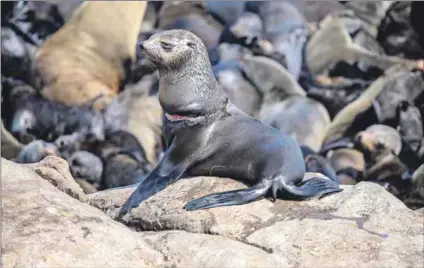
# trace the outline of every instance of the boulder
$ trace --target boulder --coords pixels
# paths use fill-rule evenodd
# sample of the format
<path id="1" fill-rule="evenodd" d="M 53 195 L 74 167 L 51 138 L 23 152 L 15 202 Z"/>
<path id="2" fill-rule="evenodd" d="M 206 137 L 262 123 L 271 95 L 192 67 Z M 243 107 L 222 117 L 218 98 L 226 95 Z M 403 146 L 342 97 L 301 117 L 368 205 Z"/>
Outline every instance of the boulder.
<path id="1" fill-rule="evenodd" d="M 280 256 L 268 252 L 258 247 L 252 246 L 221 236 L 202 234 L 197 234 L 181 231 L 165 231 L 161 232 L 146 232 L 141 235 L 152 246 L 163 254 L 165 258 L 170 260 L 178 267 L 287 267 L 287 263 Z"/>
<path id="2" fill-rule="evenodd" d="M 30 167 L 14 163 L 2 158 L 2 267 L 141 267 L 163 266 L 163 257 L 159 252 L 153 249 L 141 238 L 137 239 L 137 234 L 118 222 L 114 221 L 100 211 L 69 196 L 57 190 L 47 181 L 38 176 Z"/>
<path id="3" fill-rule="evenodd" d="M 368 182 L 361 182 L 354 186 L 342 186 L 345 191 L 323 198 L 300 202 L 294 201 L 278 200 L 274 203 L 266 199 L 240 206 L 221 207 L 191 212 L 183 210 L 184 203 L 207 194 L 247 187 L 240 183 L 229 179 L 209 177 L 196 177 L 179 181 L 153 196 L 129 212 L 122 220 L 127 225 L 139 230 L 148 231 L 180 230 L 195 233 L 212 234 L 233 239 L 268 251 L 279 257 L 284 267 L 306 266 L 329 267 L 422 267 L 424 263 L 422 256 L 424 245 L 423 214 L 410 210 L 399 200 L 379 185 Z M 117 210 L 135 188 L 133 186 L 94 193 L 89 195 L 89 202 L 114 218 Z"/>
<path id="4" fill-rule="evenodd" d="M 84 192 L 82 187 L 78 183 L 71 175 L 67 161 L 61 158 L 53 156 L 48 156 L 39 162 L 30 164 L 26 164 L 26 166 L 34 170 L 37 175 L 49 182 L 59 190 L 78 200 L 82 202 L 87 202 L 87 197 Z"/>
<path id="5" fill-rule="evenodd" d="M 138 233 L 115 221 L 97 209 L 79 201 L 75 193 L 78 186 L 72 179 L 69 172 L 64 169 L 66 162 L 60 158 L 50 157 L 44 162 L 28 165 L 17 164 L 2 158 L 2 267 L 142 267 L 282 267 L 287 265 L 280 256 L 268 252 L 259 247 L 240 242 L 230 238 L 206 234 L 198 234 L 181 231 L 146 232 Z M 42 177 L 34 171 L 43 168 Z M 70 197 L 62 191 L 74 196 Z"/>

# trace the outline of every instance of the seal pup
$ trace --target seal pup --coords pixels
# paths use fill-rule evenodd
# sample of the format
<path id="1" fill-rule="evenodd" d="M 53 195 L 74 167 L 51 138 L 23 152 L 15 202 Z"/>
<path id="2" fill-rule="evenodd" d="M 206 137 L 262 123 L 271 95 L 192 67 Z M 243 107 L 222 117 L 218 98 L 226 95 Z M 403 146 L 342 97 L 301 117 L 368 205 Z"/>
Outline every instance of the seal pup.
<path id="1" fill-rule="evenodd" d="M 208 13 L 204 2 L 196 0 L 197 1 L 165 1 L 159 12 L 157 26 L 163 30 L 182 29 L 190 31 L 194 33 L 201 38 L 205 45 L 209 48 L 216 47 L 219 43 L 219 37 L 224 27 L 211 15 Z"/>
<path id="2" fill-rule="evenodd" d="M 317 154 L 309 154 L 305 156 L 304 156 L 306 167 L 306 171 L 309 172 L 316 173 L 320 173 L 332 180 L 337 182 L 340 183 L 340 182 L 335 171 L 330 164 L 330 162 L 324 157 Z"/>
<path id="3" fill-rule="evenodd" d="M 141 163 L 130 154 L 125 152 L 121 152 L 116 154 L 114 153 L 109 154 L 105 160 L 104 158 L 104 169 L 102 179 L 102 183 L 99 189 L 106 189 L 126 186 L 129 185 L 141 182 L 147 175 L 151 170 L 147 168 L 147 166 Z"/>
<path id="4" fill-rule="evenodd" d="M 251 116 L 255 116 L 260 109 L 261 105 L 261 95 L 257 90 L 250 82 L 246 80 L 242 73 L 240 69 L 232 68 L 228 68 L 217 72 L 216 77 L 220 85 L 229 96 L 230 100 L 239 108 L 247 114 Z"/>
<path id="5" fill-rule="evenodd" d="M 327 110 L 321 103 L 309 98 L 298 96 L 291 96 L 280 102 L 270 105 L 261 109 L 259 116 L 259 119 L 265 124 L 276 128 L 292 137 L 300 145 L 308 146 L 315 151 L 319 151 L 326 135 L 326 130 L 330 124 L 330 117 Z"/>
<path id="6" fill-rule="evenodd" d="M 393 128 L 389 126 L 379 124 L 375 124 L 367 128 L 366 130 L 358 132 L 355 137 L 355 141 L 359 147 L 366 151 L 371 153 L 371 155 L 374 153 L 378 154 L 382 149 L 387 149 L 397 155 L 401 152 L 402 146 L 401 136 L 398 131 Z"/>
<path id="7" fill-rule="evenodd" d="M 262 107 L 282 101 L 286 98 L 293 95 L 300 96 L 306 96 L 306 92 L 304 90 L 298 83 L 296 79 L 280 64 L 276 60 L 263 56 L 259 56 L 245 55 L 241 62 L 241 67 L 247 79 L 263 94 Z"/>
<path id="8" fill-rule="evenodd" d="M 361 94 L 371 83 L 371 82 L 360 79 L 352 79 L 341 76 L 335 77 L 330 77 L 323 75 L 319 75 L 314 79 L 305 83 L 301 84 L 307 91 L 307 96 L 316 100 L 323 104 L 327 109 L 331 118 L 334 118 L 337 114 L 339 112 L 350 103 L 357 99 Z"/>
<path id="9" fill-rule="evenodd" d="M 422 16 L 422 11 L 418 11 L 415 7 L 417 4 L 413 2 L 400 1 L 395 3 L 387 10 L 386 15 L 382 20 L 378 28 L 377 40 L 388 55 L 411 59 L 422 59 L 424 56 L 424 48 L 420 42 L 420 35 L 416 32 L 422 28 L 422 23 L 418 23 L 417 19 Z M 414 29 L 414 23 L 420 26 Z M 417 12 L 416 15 L 413 12 Z"/>
<path id="10" fill-rule="evenodd" d="M 250 49 L 255 55 L 267 56 L 274 59 L 278 62 L 285 67 L 287 67 L 287 64 L 285 60 L 285 55 L 275 51 L 271 43 L 267 40 L 263 39 L 263 26 L 261 18 L 257 14 L 249 12 L 244 12 L 235 22 L 227 26 L 222 32 L 219 41 L 222 45 L 222 43 L 238 44 Z"/>
<path id="11" fill-rule="evenodd" d="M 301 71 L 303 56 L 303 48 L 306 42 L 308 31 L 306 20 L 303 15 L 293 4 L 287 1 L 249 1 L 246 6 L 247 11 L 257 12 L 263 22 L 264 27 L 264 39 L 269 40 L 275 52 L 285 56 L 285 60 L 288 72 L 293 76 L 295 80 L 298 80 Z"/>
<path id="12" fill-rule="evenodd" d="M 29 66 L 31 61 L 28 50 L 24 42 L 11 28 L 5 27 L 1 27 L 1 52 L 2 76 L 18 78 L 26 80 L 28 76 L 28 70 L 27 66 Z"/>
<path id="13" fill-rule="evenodd" d="M 20 141 L 30 139 L 29 141 L 36 139 L 42 139 L 49 142 L 54 140 L 63 135 L 71 134 L 75 132 L 81 132 L 85 137 L 104 139 L 104 124 L 102 115 L 91 108 L 91 102 L 81 106 L 71 107 L 49 101 L 33 91 L 30 87 L 24 86 L 15 88 L 10 99 L 13 116 L 10 125 L 10 130 L 12 134 L 19 137 Z"/>
<path id="14" fill-rule="evenodd" d="M 118 131 L 113 133 L 107 133 L 105 140 L 98 140 L 91 142 L 81 144 L 81 149 L 89 152 L 97 156 L 102 160 L 103 166 L 103 171 L 101 175 L 101 182 L 98 186 L 98 190 L 125 186 L 139 182 L 154 168 L 147 162 L 144 150 L 135 135 L 125 131 Z"/>
<path id="15" fill-rule="evenodd" d="M 144 77 L 140 82 L 129 87 L 114 98 L 110 104 L 106 108 L 103 114 L 105 122 L 105 132 L 111 134 L 120 131 L 125 131 L 135 136 L 143 148 L 148 161 L 153 165 L 157 165 L 158 155 L 162 150 L 163 146 L 162 135 L 162 110 L 157 96 L 149 96 L 149 92 L 153 84 L 149 78 Z"/>
<path id="16" fill-rule="evenodd" d="M 399 64 L 404 64 L 410 66 L 416 66 L 420 64 L 418 60 L 413 60 L 405 59 L 393 56 L 389 56 L 376 53 L 360 45 L 349 35 L 349 30 L 343 22 L 345 15 L 349 16 L 349 12 L 346 14 L 331 14 L 324 19 L 319 25 L 319 29 L 313 34 L 306 45 L 305 51 L 306 63 L 312 74 L 319 74 L 324 72 L 334 64 L 340 61 L 351 62 L 360 62 L 362 66 L 366 66 L 368 70 L 373 67 L 384 71 L 393 66 Z"/>
<path id="17" fill-rule="evenodd" d="M 15 1 L 10 4 L 2 7 L 2 26 L 6 26 L 11 28 L 27 42 L 32 45 L 37 46 L 41 45 L 44 40 L 50 35 L 59 29 L 63 25 L 64 21 L 62 17 L 58 11 L 56 3 L 50 3 L 47 1 Z"/>
<path id="18" fill-rule="evenodd" d="M 54 144 L 42 141 L 43 140 L 36 140 L 31 142 L 25 146 L 23 148 L 19 153 L 18 155 L 13 161 L 17 163 L 36 163 L 42 160 L 46 157 L 50 155 L 55 156 L 60 156 L 59 152 Z"/>
<path id="19" fill-rule="evenodd" d="M 97 188 L 99 188 L 102 176 L 103 168 L 103 164 L 99 157 L 87 151 L 78 151 L 73 154 L 67 160 L 72 175 L 75 178 L 83 179 L 92 184 Z"/>
<path id="20" fill-rule="evenodd" d="M 218 50 L 220 59 L 219 63 L 213 66 L 213 72 L 220 85 L 228 95 L 230 100 L 239 108 L 250 116 L 255 116 L 261 107 L 262 99 L 262 95 L 250 82 L 245 76 L 241 66 L 241 60 L 244 56 L 249 54 L 251 52 L 246 48 L 237 44 L 223 43 L 219 45 Z"/>
<path id="21" fill-rule="evenodd" d="M 246 5 L 245 1 L 204 1 L 204 5 L 207 11 L 218 21 L 223 25 L 228 25 L 234 23 L 241 15 L 245 9 L 245 5 Z"/>
<path id="22" fill-rule="evenodd" d="M 262 198 L 269 194 L 274 201 L 277 196 L 277 191 L 295 199 L 304 199 L 342 191 L 337 183 L 328 179 L 318 178 L 302 181 L 305 171 L 305 165 L 300 148 L 292 138 L 271 127 L 266 126 L 259 121 L 249 116 L 232 104 L 214 77 L 205 46 L 199 37 L 185 30 L 172 30 L 156 34 L 141 44 L 143 53 L 160 72 L 159 100 L 164 112 L 163 131 L 166 148 L 166 152 L 157 166 L 138 186 L 118 212 L 119 218 L 148 198 L 185 176 L 198 176 L 202 175 L 226 177 L 248 181 L 254 185 L 249 188 L 208 195 L 191 201 L 183 207 L 187 210 L 194 210 L 225 206 L 246 204 Z"/>
<path id="23" fill-rule="evenodd" d="M 406 101 L 412 104 L 420 95 L 424 93 L 424 71 L 418 69 L 414 69 L 410 71 L 399 72 L 397 78 L 388 83 L 382 92 L 378 94 L 373 105 L 377 112 L 377 115 L 380 123 L 392 125 L 392 126 L 396 125 L 396 113 L 399 103 Z"/>
<path id="24" fill-rule="evenodd" d="M 407 170 L 407 166 L 398 158 L 398 156 L 402 149 L 402 142 L 400 134 L 395 129 L 385 125 L 372 125 L 365 130 L 356 134 L 355 139 L 358 148 L 362 150 L 367 163 L 367 168 L 364 176 L 366 180 L 376 180 L 380 181 L 389 179 L 396 180 L 401 176 L 401 174 Z"/>
<path id="25" fill-rule="evenodd" d="M 331 165 L 336 172 L 341 184 L 355 184 L 362 179 L 365 168 L 365 161 L 363 153 L 358 150 L 351 148 L 342 148 L 331 152 L 328 156 Z"/>
<path id="26" fill-rule="evenodd" d="M 405 82 L 400 82 L 397 80 L 404 80 L 403 77 L 409 73 L 413 68 L 405 65 L 396 65 L 388 69 L 363 92 L 362 92 L 360 96 L 341 110 L 333 119 L 327 131 L 325 143 L 328 143 L 336 141 L 343 137 L 351 129 L 355 122 L 359 121 L 363 121 L 368 118 L 364 116 L 368 111 L 373 111 L 375 114 L 378 120 L 383 117 L 381 111 L 379 103 L 377 99 L 381 97 L 382 92 L 389 91 L 399 85 L 403 86 Z M 393 112 L 395 114 L 395 107 Z"/>

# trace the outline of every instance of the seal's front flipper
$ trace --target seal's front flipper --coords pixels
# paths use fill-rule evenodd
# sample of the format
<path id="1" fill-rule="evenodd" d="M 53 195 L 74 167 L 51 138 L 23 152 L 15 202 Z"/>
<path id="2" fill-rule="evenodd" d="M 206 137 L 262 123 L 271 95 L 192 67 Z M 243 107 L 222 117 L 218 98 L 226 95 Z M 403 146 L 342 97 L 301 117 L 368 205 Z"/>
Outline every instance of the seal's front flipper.
<path id="1" fill-rule="evenodd" d="M 295 185 L 284 185 L 282 189 L 285 192 L 291 197 L 298 199 L 305 199 L 317 196 L 321 196 L 333 193 L 341 192 L 343 189 L 340 188 L 338 183 L 329 179 L 328 179 L 318 177 L 304 181 L 299 184 Z"/>
<path id="2" fill-rule="evenodd" d="M 160 163 L 156 167 L 145 179 L 141 181 L 139 185 L 136 189 L 131 195 L 121 208 L 118 214 L 118 218 L 120 218 L 133 208 L 138 206 L 141 202 L 147 199 L 157 193 L 161 191 L 171 184 L 177 181 L 187 169 L 188 165 L 186 161 L 178 164 L 173 164 L 170 160 L 170 155 L 168 152 L 162 159 Z"/>
<path id="3" fill-rule="evenodd" d="M 196 199 L 192 200 L 185 205 L 184 209 L 189 211 L 224 206 L 240 205 L 248 203 L 263 198 L 266 194 L 270 188 L 271 184 L 259 184 L 250 188 L 219 193 L 207 195 L 203 197 Z"/>

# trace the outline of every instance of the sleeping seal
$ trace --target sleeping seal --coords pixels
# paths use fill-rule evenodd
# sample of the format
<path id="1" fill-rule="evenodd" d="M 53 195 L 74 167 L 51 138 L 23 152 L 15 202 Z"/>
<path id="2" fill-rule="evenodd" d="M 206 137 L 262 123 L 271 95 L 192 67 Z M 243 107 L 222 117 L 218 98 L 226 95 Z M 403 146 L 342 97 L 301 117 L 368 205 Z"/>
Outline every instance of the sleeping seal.
<path id="1" fill-rule="evenodd" d="M 302 181 L 305 171 L 305 165 L 300 147 L 291 137 L 276 130 L 247 115 L 231 103 L 213 75 L 206 48 L 200 39 L 190 32 L 183 30 L 171 30 L 153 35 L 146 41 L 140 44 L 143 55 L 152 62 L 153 67 L 158 69 L 160 75 L 159 100 L 164 112 L 163 131 L 166 148 L 165 154 L 159 163 L 139 185 L 120 209 L 117 217 L 121 217 L 131 209 L 184 176 L 212 176 L 227 177 L 245 181 L 252 185 L 250 188 L 212 194 L 191 201 L 183 207 L 187 210 L 193 210 L 244 204 L 260 199 L 268 195 L 275 201 L 278 192 L 295 199 L 304 199 L 342 191 L 336 182 L 323 178 L 318 178 Z"/>

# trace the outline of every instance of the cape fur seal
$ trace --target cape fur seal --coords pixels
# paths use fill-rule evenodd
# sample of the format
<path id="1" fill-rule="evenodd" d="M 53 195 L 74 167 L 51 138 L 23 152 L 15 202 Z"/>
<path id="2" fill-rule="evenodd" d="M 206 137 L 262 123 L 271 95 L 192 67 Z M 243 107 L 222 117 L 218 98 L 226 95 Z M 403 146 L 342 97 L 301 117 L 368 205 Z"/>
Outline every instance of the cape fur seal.
<path id="1" fill-rule="evenodd" d="M 32 87 L 24 86 L 14 88 L 9 100 L 11 109 L 12 118 L 9 123 L 10 133 L 17 137 L 20 142 L 27 143 L 36 139 L 40 139 L 51 142 L 61 136 L 79 132 L 84 137 L 96 139 L 104 139 L 104 124 L 102 114 L 96 111 L 91 108 L 92 103 L 96 98 L 90 102 L 80 106 L 70 107 L 65 105 L 52 102 L 42 97 L 33 91 Z"/>
<path id="2" fill-rule="evenodd" d="M 132 208 L 137 206 L 143 201 L 180 179 L 183 175 L 194 176 L 214 176 L 227 177 L 246 181 L 253 185 L 249 188 L 208 195 L 191 201 L 183 207 L 187 210 L 193 210 L 244 204 L 260 199 L 268 195 L 275 201 L 278 191 L 285 196 L 297 199 L 303 199 L 342 191 L 336 182 L 323 178 L 318 178 L 302 181 L 305 171 L 305 165 L 300 147 L 291 137 L 263 124 L 259 121 L 247 115 L 230 102 L 214 77 L 205 46 L 199 38 L 190 32 L 183 30 L 171 30 L 156 34 L 141 44 L 143 55 L 151 61 L 153 66 L 160 71 L 159 101 L 164 111 L 163 133 L 167 149 L 159 164 L 153 170 L 138 186 L 118 212 L 118 217 L 121 217 Z"/>
<path id="3" fill-rule="evenodd" d="M 34 85 L 41 90 L 42 95 L 50 100 L 72 106 L 84 103 L 96 96 L 102 94 L 106 97 L 96 102 L 95 107 L 100 110 L 110 101 L 129 79 L 131 74 L 131 66 L 135 59 L 135 51 L 137 39 L 147 2 L 139 1 L 123 1 L 119 2 L 85 2 L 74 11 L 71 18 L 67 21 L 65 25 L 47 39 L 38 49 L 35 55 L 34 67 L 36 75 Z"/>

